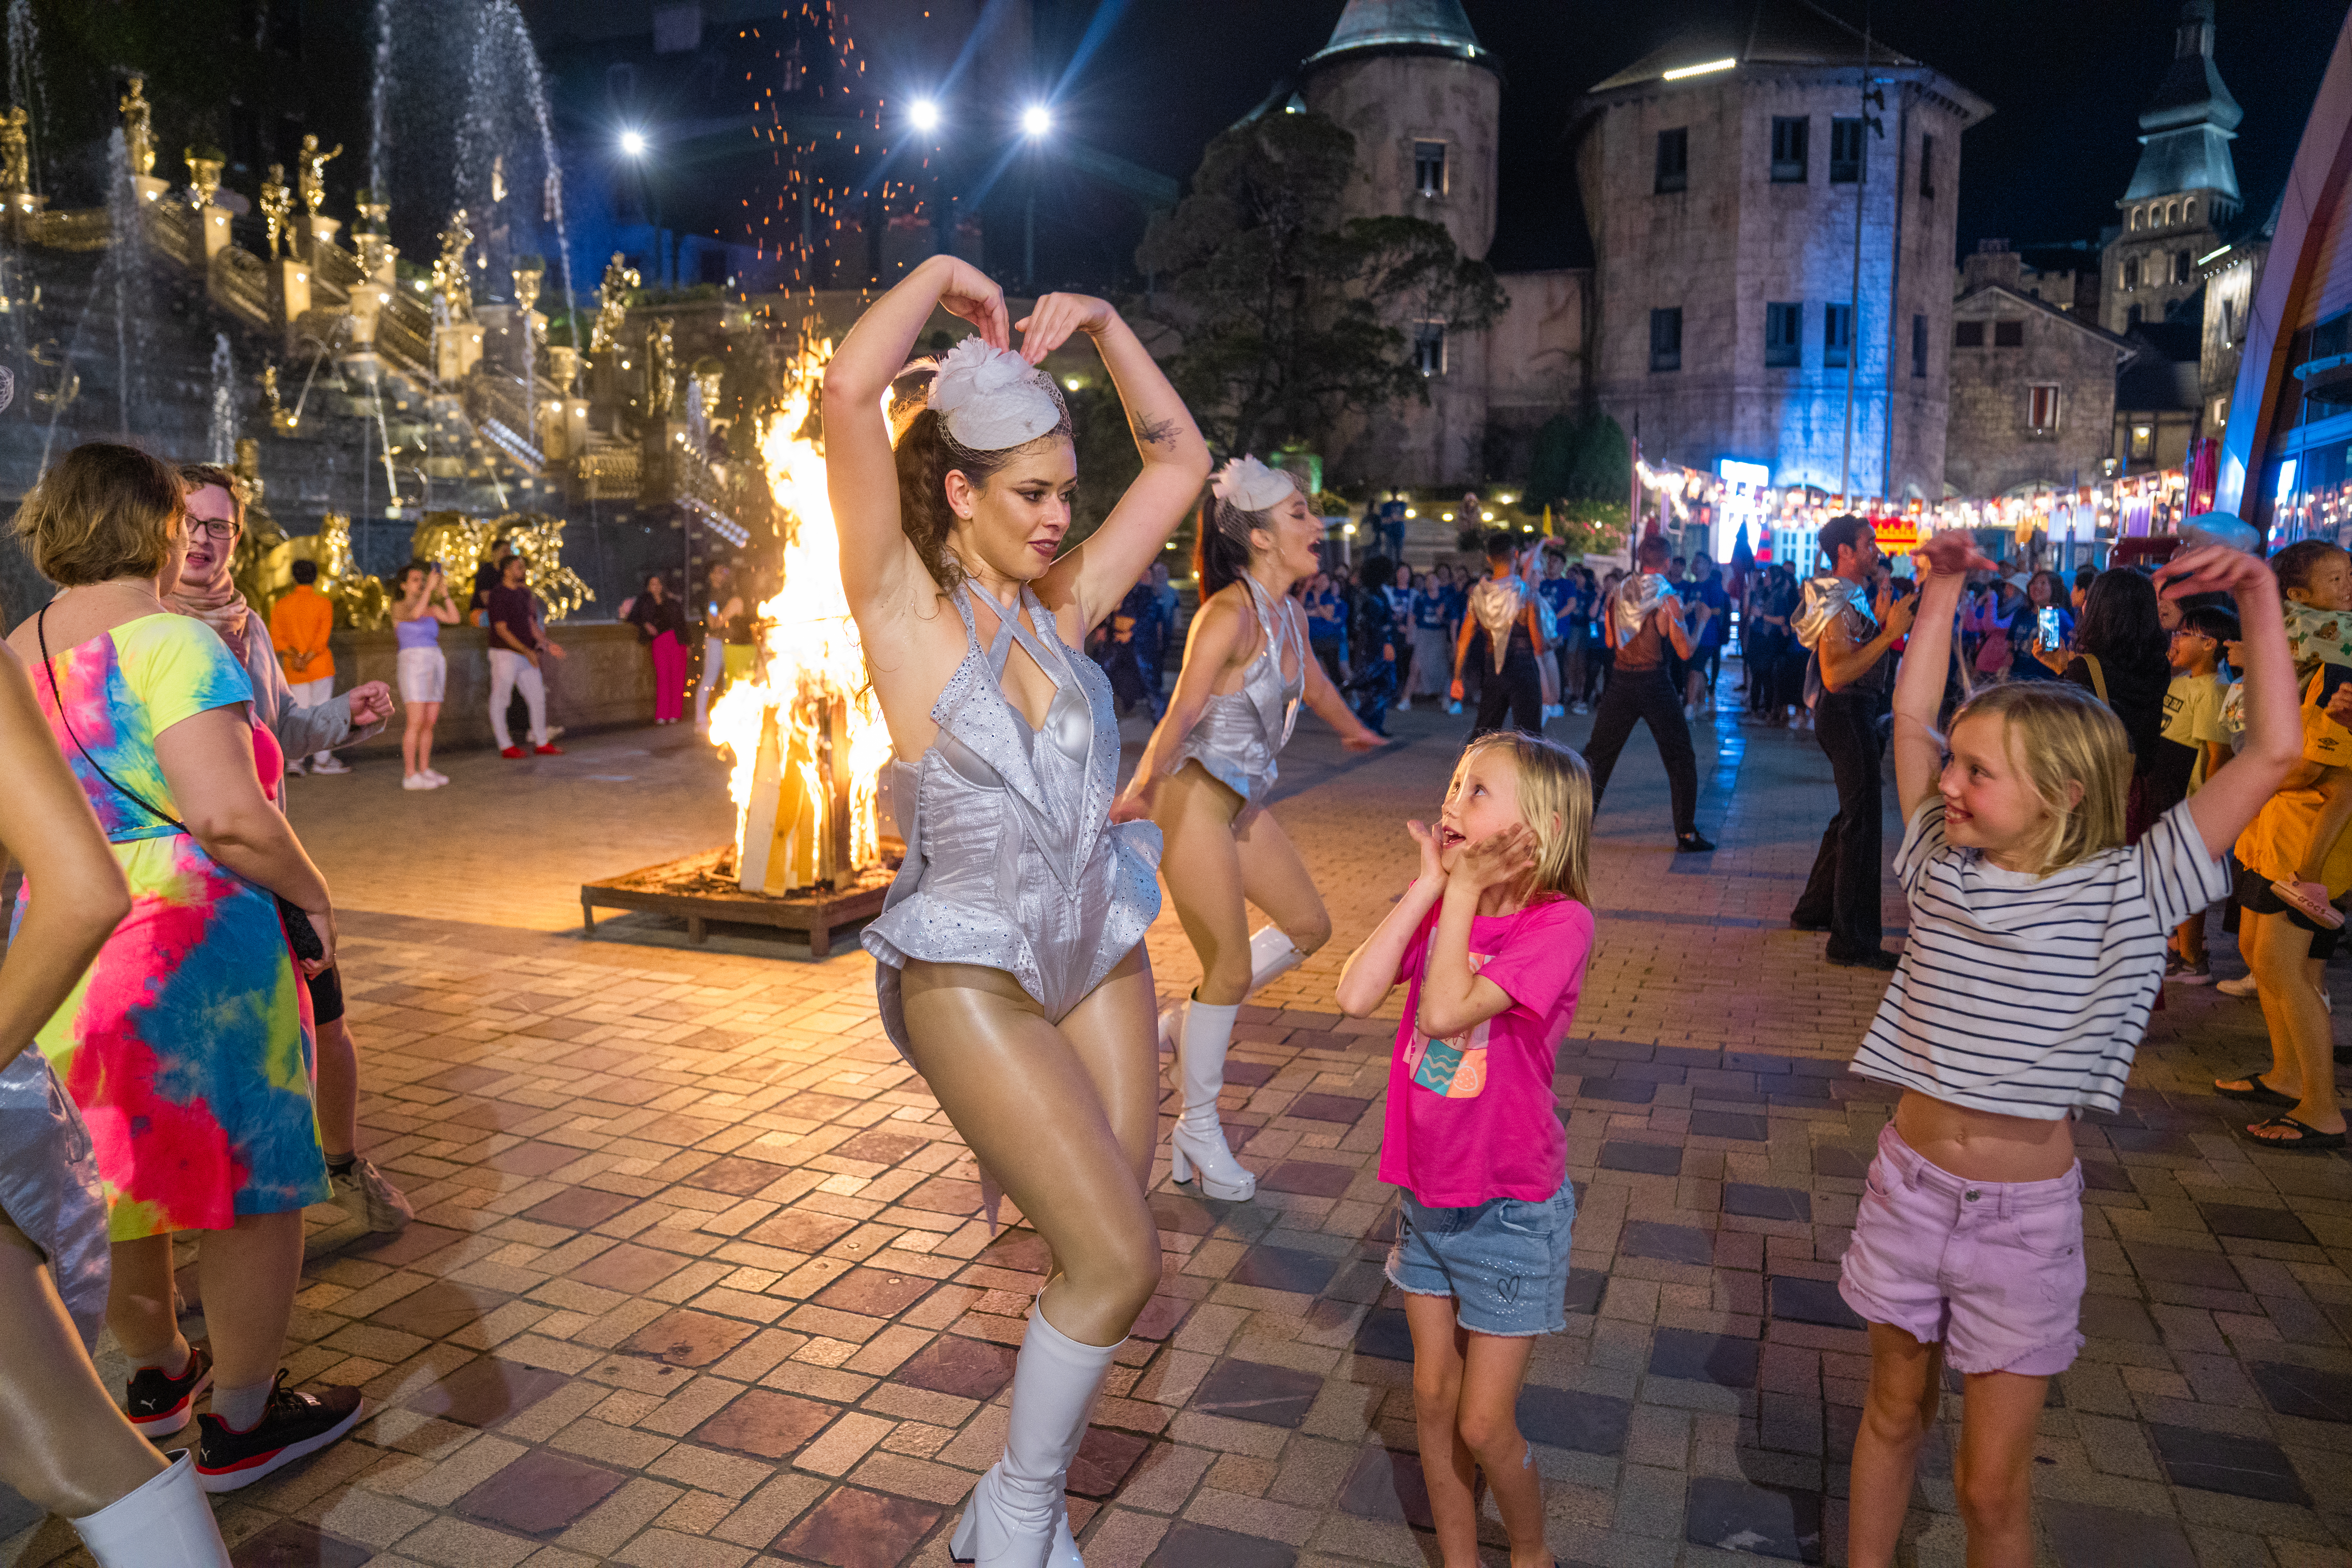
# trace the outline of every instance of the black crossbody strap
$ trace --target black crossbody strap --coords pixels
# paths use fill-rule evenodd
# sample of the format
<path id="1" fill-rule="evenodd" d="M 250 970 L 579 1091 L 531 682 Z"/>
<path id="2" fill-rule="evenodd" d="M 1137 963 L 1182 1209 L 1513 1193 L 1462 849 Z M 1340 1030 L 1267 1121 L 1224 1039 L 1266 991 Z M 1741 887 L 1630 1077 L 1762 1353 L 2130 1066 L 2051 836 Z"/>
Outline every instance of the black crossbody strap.
<path id="1" fill-rule="evenodd" d="M 108 785 L 153 816 L 180 832 L 187 832 L 186 826 L 118 782 L 99 764 L 81 742 L 71 725 L 55 675 L 53 662 L 46 643 L 45 622 L 47 605 L 44 605 L 37 616 L 37 637 L 60 723 L 86 763 Z"/>

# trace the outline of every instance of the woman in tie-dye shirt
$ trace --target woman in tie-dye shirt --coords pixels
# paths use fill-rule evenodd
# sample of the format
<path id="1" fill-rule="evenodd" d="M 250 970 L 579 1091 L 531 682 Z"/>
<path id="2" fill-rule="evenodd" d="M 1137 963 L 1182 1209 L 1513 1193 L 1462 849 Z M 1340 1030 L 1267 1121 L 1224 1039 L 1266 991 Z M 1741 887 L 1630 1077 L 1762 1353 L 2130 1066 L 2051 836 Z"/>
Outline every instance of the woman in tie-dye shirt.
<path id="1" fill-rule="evenodd" d="M 340 1435 L 359 1414 L 356 1390 L 331 1390 L 323 1400 L 273 1386 L 302 1257 L 301 1209 L 330 1193 L 312 1108 L 312 1022 L 276 899 L 304 910 L 332 956 L 333 920 L 327 887 L 259 783 L 279 776 L 274 740 L 252 721 L 249 679 L 210 627 L 164 607 L 185 544 L 183 486 L 170 467 L 130 447 L 90 443 L 69 453 L 27 496 L 15 524 L 39 569 L 65 590 L 8 639 L 31 669 L 43 713 L 98 816 L 131 888 L 132 909 L 37 1041 L 89 1124 L 109 1205 L 113 1271 L 107 1319 L 133 1365 L 127 1414 L 154 1437 L 180 1428 L 208 1383 L 214 1390 L 196 1468 L 208 1490 L 242 1485 Z M 206 1232 L 198 1262 L 212 1351 L 191 1350 L 173 1320 L 170 1237 L 180 1230 Z"/>

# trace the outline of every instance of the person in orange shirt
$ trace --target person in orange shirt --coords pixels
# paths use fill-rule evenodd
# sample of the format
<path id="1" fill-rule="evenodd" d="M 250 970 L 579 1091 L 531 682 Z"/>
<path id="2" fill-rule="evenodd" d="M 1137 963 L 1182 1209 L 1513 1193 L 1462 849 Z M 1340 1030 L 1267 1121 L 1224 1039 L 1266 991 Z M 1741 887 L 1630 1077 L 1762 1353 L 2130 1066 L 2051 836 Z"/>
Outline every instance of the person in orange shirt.
<path id="1" fill-rule="evenodd" d="M 295 584 L 272 605 L 269 618 L 271 637 L 296 703 L 307 709 L 320 706 L 333 695 L 334 665 L 329 645 L 333 621 L 333 604 L 315 587 L 319 569 L 314 562 L 300 559 L 291 563 Z M 324 774 L 345 773 L 351 769 L 330 751 L 320 751 L 309 760 L 309 771 Z M 306 772 L 304 761 L 298 759 L 288 762 L 289 774 Z"/>

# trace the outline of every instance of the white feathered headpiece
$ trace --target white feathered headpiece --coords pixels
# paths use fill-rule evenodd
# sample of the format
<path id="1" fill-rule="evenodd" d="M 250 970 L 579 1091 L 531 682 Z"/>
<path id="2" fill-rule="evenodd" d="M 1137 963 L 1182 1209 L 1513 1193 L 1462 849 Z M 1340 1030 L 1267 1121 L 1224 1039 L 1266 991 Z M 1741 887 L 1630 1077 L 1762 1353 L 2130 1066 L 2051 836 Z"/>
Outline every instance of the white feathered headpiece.
<path id="1" fill-rule="evenodd" d="M 939 413 L 955 444 L 968 450 L 982 452 L 1013 448 L 1049 433 L 1064 421 L 1063 405 L 1045 374 L 1013 352 L 993 348 L 977 336 L 966 338 L 940 358 L 927 398 L 928 405 Z"/>
<path id="2" fill-rule="evenodd" d="M 1297 489 L 1294 478 L 1286 471 L 1269 468 L 1255 457 L 1245 455 L 1230 460 L 1214 477 L 1211 489 L 1215 499 L 1228 506 L 1248 512 L 1265 512 L 1286 501 Z"/>

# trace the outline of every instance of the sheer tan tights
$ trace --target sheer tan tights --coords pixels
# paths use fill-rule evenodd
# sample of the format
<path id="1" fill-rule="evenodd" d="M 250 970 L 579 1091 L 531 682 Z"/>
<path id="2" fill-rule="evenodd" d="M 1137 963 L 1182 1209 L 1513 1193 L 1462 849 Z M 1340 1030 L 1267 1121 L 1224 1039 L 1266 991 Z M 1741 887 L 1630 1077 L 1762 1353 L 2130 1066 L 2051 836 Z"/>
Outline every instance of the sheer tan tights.
<path id="1" fill-rule="evenodd" d="M 969 1148 L 1052 1248 L 1055 1267 L 1039 1303 L 1054 1328 L 1081 1343 L 1108 1346 L 1125 1336 L 1160 1283 L 1161 1265 L 1158 1231 L 1146 1197 L 1160 1089 L 1156 1042 L 1156 1001 L 1147 956 L 1140 944 L 1056 1025 L 1009 973 L 984 966 L 908 962 L 903 972 L 904 1011 L 913 1062 Z"/>
<path id="2" fill-rule="evenodd" d="M 1332 926 L 1317 888 L 1290 840 L 1267 811 L 1243 812 L 1239 797 L 1194 761 L 1159 783 L 1154 796 L 1154 818 L 1164 835 L 1161 870 L 1182 927 L 1202 962 L 1203 975 L 1194 994 L 1208 1005 L 1232 1005 L 1246 998 L 1252 972 L 1246 903 L 1255 903 L 1303 954 L 1312 954 L 1329 939 Z"/>
<path id="3" fill-rule="evenodd" d="M 145 1483 L 165 1468 L 163 1458 L 121 1415 L 98 1376 L 39 1252 L 20 1231 L 0 1219 L 0 1338 L 8 1348 L 0 1357 L 0 1428 L 10 1435 L 0 1446 L 0 1480 L 51 1512 L 72 1520 L 96 1512 Z"/>

